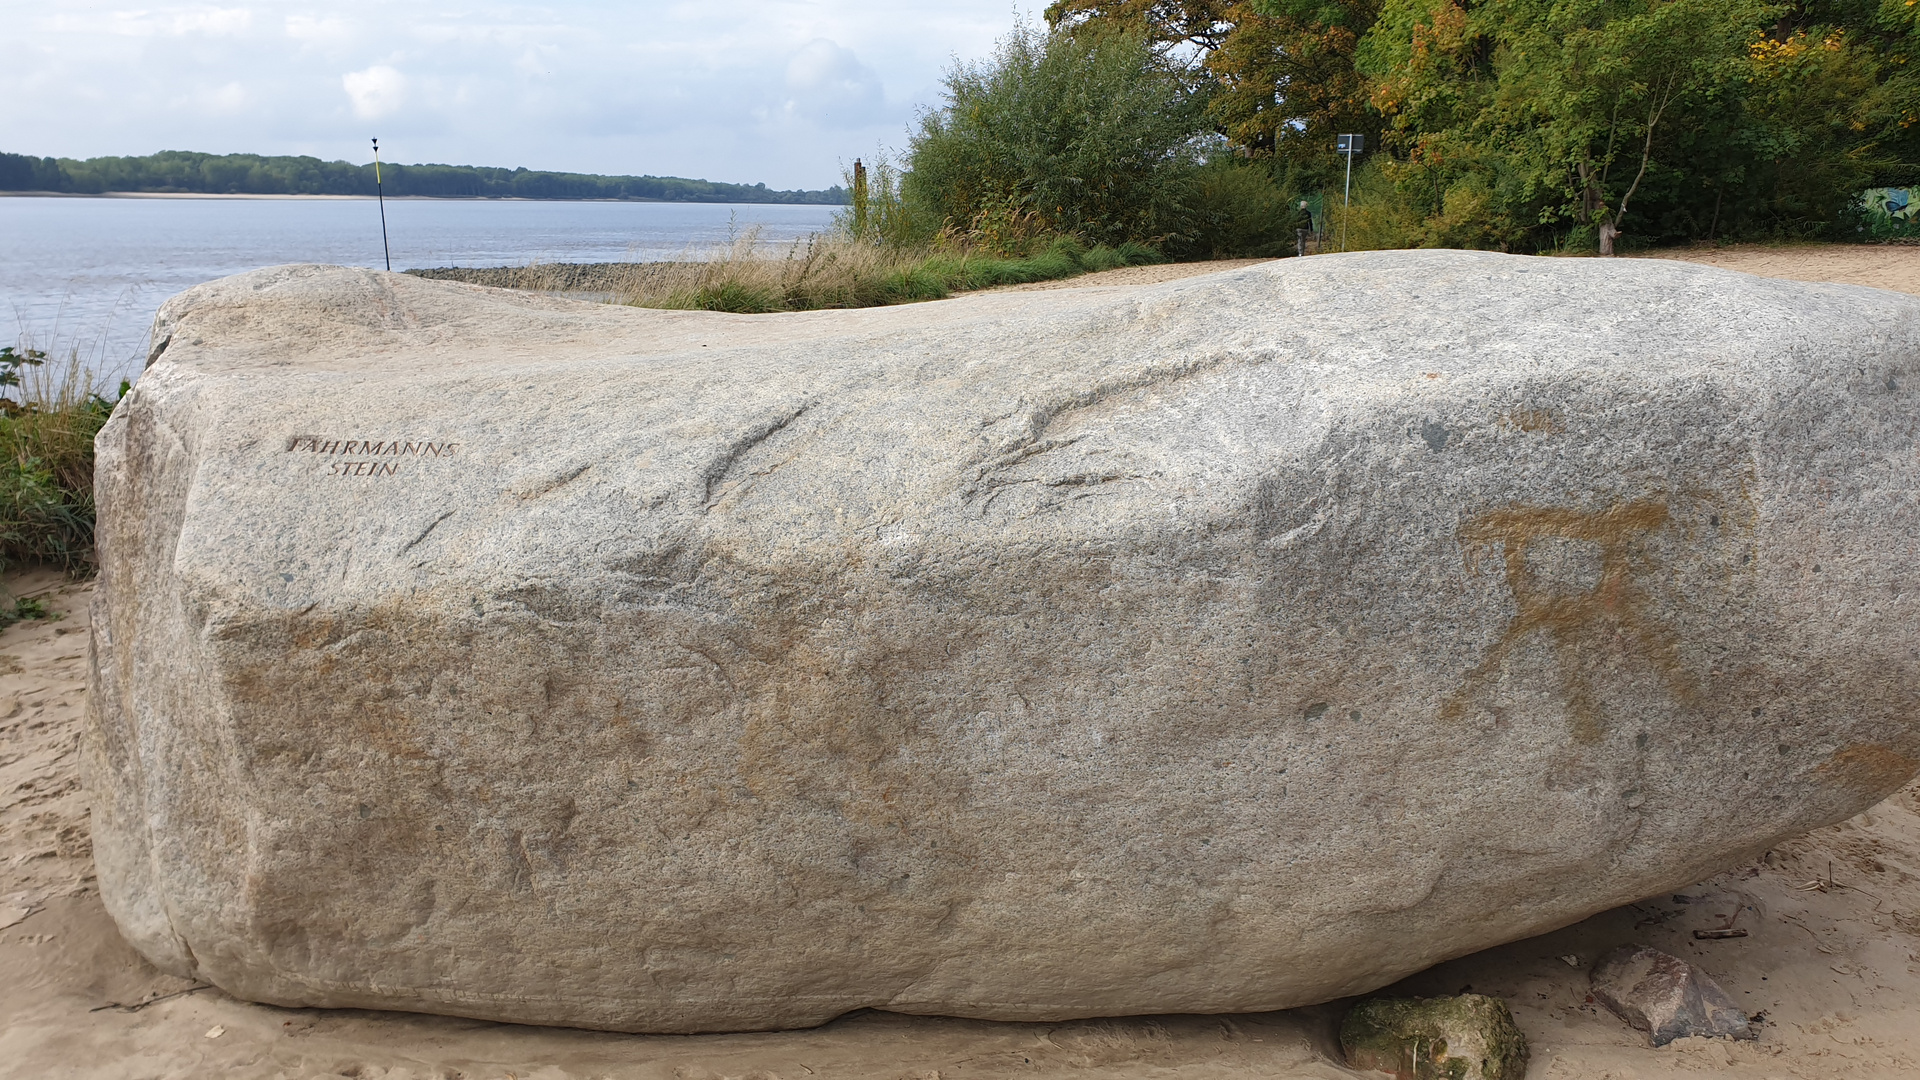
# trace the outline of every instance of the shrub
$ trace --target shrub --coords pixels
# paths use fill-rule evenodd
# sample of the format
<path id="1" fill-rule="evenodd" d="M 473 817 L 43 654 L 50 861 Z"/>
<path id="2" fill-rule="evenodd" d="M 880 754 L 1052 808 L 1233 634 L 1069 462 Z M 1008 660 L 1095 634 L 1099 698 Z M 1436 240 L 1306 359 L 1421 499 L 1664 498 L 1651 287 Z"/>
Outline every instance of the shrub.
<path id="1" fill-rule="evenodd" d="M 1275 181 L 1266 162 L 1250 162 L 1221 155 L 1193 172 L 1185 212 L 1186 225 L 1168 245 L 1169 254 L 1182 259 L 1206 259 L 1242 256 L 1280 256 L 1294 253 L 1296 239 L 1295 228 L 1307 225 L 1306 215 L 1298 209 L 1299 194 Z"/>
<path id="2" fill-rule="evenodd" d="M 912 139 L 901 193 L 907 203 L 972 246 L 996 252 L 1028 254 L 1058 235 L 1073 235 L 1090 244 L 1156 243 L 1179 238 L 1186 224 L 1186 199 L 1205 142 L 1204 99 L 1133 30 L 1044 31 L 1023 24 L 1001 42 L 989 62 L 956 64 L 946 77 L 946 105 L 925 115 Z"/>
<path id="3" fill-rule="evenodd" d="M 836 231 L 854 241 L 902 249 L 925 247 L 938 231 L 938 223 L 907 202 L 902 191 L 902 176 L 891 155 L 883 150 L 873 155 L 870 165 L 858 159 L 843 175 L 849 198 L 847 206 L 833 217 Z"/>
<path id="4" fill-rule="evenodd" d="M 0 569 L 23 563 L 49 563 L 77 575 L 91 568 L 94 521 L 93 480 L 93 440 L 115 404 L 92 391 L 90 377 L 73 354 L 53 373 L 45 370 L 45 352 L 21 346 L 0 348 L 0 385 L 14 395 L 0 399 Z"/>

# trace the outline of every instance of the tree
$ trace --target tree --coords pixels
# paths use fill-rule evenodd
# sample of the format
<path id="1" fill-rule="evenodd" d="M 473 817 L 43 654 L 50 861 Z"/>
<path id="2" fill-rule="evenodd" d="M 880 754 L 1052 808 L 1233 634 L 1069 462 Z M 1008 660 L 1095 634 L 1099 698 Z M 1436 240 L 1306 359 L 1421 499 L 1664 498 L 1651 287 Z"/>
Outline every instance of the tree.
<path id="1" fill-rule="evenodd" d="M 1504 217 L 1499 232 L 1517 239 L 1565 223 L 1610 255 L 1633 207 L 1651 182 L 1661 184 L 1671 198 L 1700 198 L 1702 191 L 1679 191 L 1704 154 L 1719 162 L 1751 159 L 1756 124 L 1745 108 L 1753 77 L 1753 51 L 1783 8 L 1757 0 L 1495 0 L 1467 9 L 1452 0 L 1392 0 L 1360 49 L 1359 66 L 1376 81 L 1372 102 L 1390 120 L 1390 145 L 1405 161 L 1425 167 L 1428 188 L 1451 187 L 1469 179 L 1491 194 L 1487 212 Z"/>
<path id="2" fill-rule="evenodd" d="M 1052 25 L 1064 28 L 1111 27 L 1142 35 L 1166 62 L 1178 65 L 1206 93 L 1208 118 L 1212 128 L 1250 157 L 1273 156 L 1331 166 L 1335 133 L 1376 131 L 1378 121 L 1367 113 L 1367 84 L 1353 67 L 1354 48 L 1379 11 L 1376 0 L 1055 0 L 1045 14 Z"/>
<path id="3" fill-rule="evenodd" d="M 997 247 L 1047 233 L 1071 234 L 1093 243 L 1158 242 L 1179 233 L 1185 189 L 1201 155 L 1203 97 L 1137 32 L 1048 32 L 1023 25 L 1002 41 L 989 62 L 956 64 L 946 78 L 946 104 L 924 116 L 910 143 L 904 187 L 906 199 L 955 231 L 975 233 Z"/>
<path id="4" fill-rule="evenodd" d="M 1072 29 L 1085 26 L 1098 26 L 1116 29 L 1140 36 L 1164 63 L 1193 70 L 1228 39 L 1244 14 L 1240 0 L 1055 0 L 1045 11 L 1046 22 L 1055 29 Z"/>
<path id="5" fill-rule="evenodd" d="M 1571 215 L 1578 225 L 1595 230 L 1600 254 L 1611 255 L 1634 198 L 1655 161 L 1656 150 L 1673 144 L 1656 141 L 1681 119 L 1692 129 L 1709 128 L 1737 139 L 1752 47 L 1761 39 L 1763 26 L 1778 16 L 1780 7 L 1753 0 L 1501 0 L 1504 53 L 1496 115 L 1506 135 L 1533 149 L 1535 169 L 1571 168 L 1573 184 Z"/>

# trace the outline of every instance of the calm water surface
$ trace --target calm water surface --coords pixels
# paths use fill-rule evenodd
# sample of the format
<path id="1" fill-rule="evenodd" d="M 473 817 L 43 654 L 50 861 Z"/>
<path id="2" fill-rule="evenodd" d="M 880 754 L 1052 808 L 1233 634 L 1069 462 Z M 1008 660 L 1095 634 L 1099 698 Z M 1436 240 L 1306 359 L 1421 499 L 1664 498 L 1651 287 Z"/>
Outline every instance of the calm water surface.
<path id="1" fill-rule="evenodd" d="M 161 302 L 187 287 L 226 275 L 265 266 L 309 262 L 371 267 L 383 266 L 378 205 L 364 199 L 228 199 L 0 197 L 0 344 L 29 343 L 59 356 L 75 348 L 107 385 L 135 376 L 144 357 L 147 327 Z M 682 257 L 722 243 L 757 224 L 763 241 L 782 245 L 828 228 L 835 207 L 741 204 L 415 200 L 387 200 L 386 213 L 394 268 L 521 265 L 531 262 L 646 261 Z"/>

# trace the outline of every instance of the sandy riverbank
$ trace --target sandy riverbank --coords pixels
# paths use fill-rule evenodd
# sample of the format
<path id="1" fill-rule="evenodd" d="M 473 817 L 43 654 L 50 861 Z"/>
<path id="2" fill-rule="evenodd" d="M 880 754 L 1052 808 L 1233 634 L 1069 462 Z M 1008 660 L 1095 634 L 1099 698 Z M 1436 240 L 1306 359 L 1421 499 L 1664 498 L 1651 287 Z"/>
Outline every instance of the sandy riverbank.
<path id="1" fill-rule="evenodd" d="M 75 752 L 82 725 L 87 586 L 42 573 L 8 580 L 14 592 L 42 595 L 58 617 L 0 630 L 0 1077 L 182 1078 L 187 1077 L 546 1080 L 581 1078 L 958 1080 L 965 1077 L 1349 1077 L 1331 1055 L 1338 1005 L 1273 1014 L 1136 1018 L 1053 1024 L 1005 1024 L 863 1013 L 805 1032 L 695 1037 L 623 1036 L 370 1012 L 279 1009 L 240 1002 L 153 971 L 120 941 L 96 894 Z M 1864 1078 L 1920 1077 L 1920 783 L 1857 818 L 1811 834 L 1689 889 L 1614 910 L 1563 930 L 1459 959 L 1409 979 L 1399 989 L 1423 994 L 1473 989 L 1506 997 L 1533 1046 L 1532 1077 L 1559 1080 L 1655 1080 L 1681 1076 Z M 1659 1051 L 1586 999 L 1586 966 L 1607 947 L 1640 940 L 1695 960 L 1763 1021 L 1757 1044 L 1688 1040 Z M 1677 255 L 1775 276 L 1848 281 L 1920 293 L 1920 248 L 1737 248 Z M 1138 266 L 1046 286 L 1123 285 L 1222 268 Z M 1696 942 L 1690 931 L 1721 925 L 1737 911 L 1747 938 Z"/>

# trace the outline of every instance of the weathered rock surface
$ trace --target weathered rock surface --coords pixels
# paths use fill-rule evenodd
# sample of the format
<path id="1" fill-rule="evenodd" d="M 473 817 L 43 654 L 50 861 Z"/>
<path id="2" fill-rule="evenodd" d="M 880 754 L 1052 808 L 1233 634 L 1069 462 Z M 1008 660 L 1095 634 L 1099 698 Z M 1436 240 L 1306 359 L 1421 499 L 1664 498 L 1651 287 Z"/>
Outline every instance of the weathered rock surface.
<path id="1" fill-rule="evenodd" d="M 615 309 L 341 268 L 287 267 L 221 280 L 175 298 L 156 323 L 156 360 L 99 437 L 100 553 L 89 757 L 101 888 L 128 938 L 161 967 L 277 1004 L 395 1008 L 634 1031 L 806 1026 L 858 1007 L 1003 1018 L 1270 1009 L 1361 993 L 1439 961 L 1690 883 L 1785 836 L 1869 807 L 1917 769 L 1920 301 L 1873 290 L 1772 281 L 1682 264 L 1412 252 L 1292 260 L 1155 286 L 988 295 L 904 308 L 767 317 Z"/>
<path id="2" fill-rule="evenodd" d="M 1652 1045 L 1658 1047 L 1684 1037 L 1758 1038 L 1746 1014 L 1710 976 L 1682 959 L 1645 945 L 1627 945 L 1617 948 L 1598 961 L 1589 976 L 1595 999 L 1630 1026 L 1647 1033 Z"/>
<path id="3" fill-rule="evenodd" d="M 1528 1045 L 1504 1000 L 1484 995 L 1465 994 L 1436 998 L 1371 998 L 1353 1005 L 1342 1021 L 1339 1040 L 1347 1064 L 1356 1069 L 1390 1073 L 1402 1080 L 1524 1080 L 1530 1055 Z"/>

